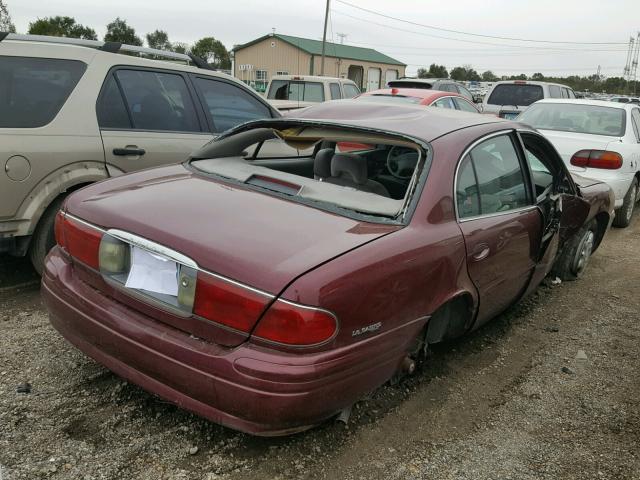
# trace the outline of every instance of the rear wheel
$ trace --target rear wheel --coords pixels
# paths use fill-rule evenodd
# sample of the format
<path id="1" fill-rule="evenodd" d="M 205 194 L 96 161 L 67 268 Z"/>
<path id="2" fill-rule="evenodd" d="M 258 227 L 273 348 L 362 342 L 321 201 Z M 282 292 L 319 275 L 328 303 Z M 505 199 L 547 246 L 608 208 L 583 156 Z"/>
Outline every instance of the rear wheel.
<path id="1" fill-rule="evenodd" d="M 29 247 L 29 256 L 32 264 L 39 275 L 42 275 L 44 260 L 47 254 L 55 244 L 54 225 L 56 215 L 62 204 L 65 196 L 60 196 L 53 201 L 45 211 L 40 220 L 31 239 L 31 243 Z"/>
<path id="2" fill-rule="evenodd" d="M 563 280 L 566 281 L 576 280 L 582 276 L 589 262 L 592 253 L 594 249 L 598 230 L 598 224 L 596 220 L 592 220 L 570 239 L 565 247 L 563 252 L 554 267 L 552 273 Z"/>
<path id="3" fill-rule="evenodd" d="M 624 198 L 623 204 L 620 208 L 616 210 L 613 225 L 619 228 L 625 228 L 630 224 L 636 202 L 638 191 L 638 181 L 635 177 L 628 191 Z"/>

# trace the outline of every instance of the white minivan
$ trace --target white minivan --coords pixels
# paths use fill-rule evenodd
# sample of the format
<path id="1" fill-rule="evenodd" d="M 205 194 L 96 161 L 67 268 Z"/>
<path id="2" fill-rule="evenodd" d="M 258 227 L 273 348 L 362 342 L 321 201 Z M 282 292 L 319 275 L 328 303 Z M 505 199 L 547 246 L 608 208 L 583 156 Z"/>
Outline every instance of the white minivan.
<path id="1" fill-rule="evenodd" d="M 525 123 L 539 130 L 554 146 L 571 172 L 602 181 L 610 185 L 614 192 L 616 213 L 613 225 L 619 227 L 625 227 L 629 225 L 636 203 L 640 197 L 639 183 L 640 179 L 640 105 L 581 99 L 548 99 L 538 101 L 518 117 L 518 121 Z"/>
<path id="2" fill-rule="evenodd" d="M 484 98 L 482 108 L 482 113 L 494 114 L 502 118 L 509 119 L 514 119 L 536 101 L 548 98 L 571 99 L 576 99 L 574 91 L 568 86 L 560 84 L 546 82 L 522 80 L 509 80 L 495 83 L 492 88 Z"/>

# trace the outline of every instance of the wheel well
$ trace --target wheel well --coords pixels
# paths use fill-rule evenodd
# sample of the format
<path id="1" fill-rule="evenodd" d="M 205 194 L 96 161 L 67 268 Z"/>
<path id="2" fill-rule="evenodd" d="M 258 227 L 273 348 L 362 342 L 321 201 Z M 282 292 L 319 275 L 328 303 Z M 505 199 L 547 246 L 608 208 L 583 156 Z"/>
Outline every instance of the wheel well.
<path id="1" fill-rule="evenodd" d="M 427 325 L 426 336 L 426 342 L 430 344 L 439 342 L 457 337 L 466 332 L 471 325 L 473 318 L 473 299 L 469 293 L 462 293 L 451 299 L 439 307 L 431 317 Z"/>

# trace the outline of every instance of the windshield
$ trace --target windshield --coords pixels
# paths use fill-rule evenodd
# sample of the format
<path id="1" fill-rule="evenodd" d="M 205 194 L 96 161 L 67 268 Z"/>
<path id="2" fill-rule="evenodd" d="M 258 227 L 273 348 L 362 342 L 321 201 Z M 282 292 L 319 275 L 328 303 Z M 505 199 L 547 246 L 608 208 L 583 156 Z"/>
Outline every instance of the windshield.
<path id="1" fill-rule="evenodd" d="M 540 103 L 534 105 L 518 117 L 518 121 L 526 123 L 538 129 L 563 131 L 597 135 L 616 136 L 623 136 L 625 129 L 625 110 L 621 108 L 578 104 L 558 103 Z"/>
<path id="2" fill-rule="evenodd" d="M 214 140 L 194 155 L 191 166 L 201 172 L 268 193 L 286 197 L 290 201 L 294 201 L 352 216 L 383 217 L 393 220 L 402 220 L 422 172 L 426 169 L 427 155 L 423 147 L 398 137 L 350 130 L 333 126 L 302 126 L 296 124 L 288 128 L 256 128 Z"/>
<path id="3" fill-rule="evenodd" d="M 422 99 L 417 97 L 413 97 L 401 95 L 381 94 L 374 94 L 372 95 L 365 95 L 358 97 L 360 100 L 374 102 L 395 102 L 402 103 L 419 104 Z"/>
<path id="4" fill-rule="evenodd" d="M 487 102 L 489 104 L 495 105 L 524 106 L 528 106 L 537 101 L 544 98 L 543 90 L 541 86 L 537 85 L 523 84 L 500 84 L 494 88 Z"/>

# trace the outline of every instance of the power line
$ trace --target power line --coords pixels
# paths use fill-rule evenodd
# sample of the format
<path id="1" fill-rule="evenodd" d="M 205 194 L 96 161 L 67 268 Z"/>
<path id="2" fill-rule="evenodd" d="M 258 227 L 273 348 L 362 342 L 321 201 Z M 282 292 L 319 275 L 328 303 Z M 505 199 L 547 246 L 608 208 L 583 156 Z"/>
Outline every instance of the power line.
<path id="1" fill-rule="evenodd" d="M 562 41 L 542 40 L 508 37 L 488 35 L 443 28 L 411 21 L 391 16 L 353 4 L 343 0 L 334 0 L 337 2 L 368 13 L 389 19 L 413 25 L 435 30 L 471 36 L 503 40 L 514 41 L 540 43 L 565 44 L 588 45 L 624 45 L 627 43 L 615 42 L 588 42 Z"/>
<path id="2" fill-rule="evenodd" d="M 470 43 L 476 45 L 483 45 L 496 46 L 504 48 L 515 48 L 541 50 L 556 50 L 585 51 L 582 49 L 577 49 L 558 47 L 552 47 L 516 45 L 510 45 L 488 42 L 484 42 L 476 40 L 468 40 L 432 34 L 410 30 L 381 23 L 348 14 L 339 10 L 331 9 L 332 12 L 363 22 L 402 32 L 414 34 L 432 38 L 436 38 L 466 43 Z"/>
<path id="3" fill-rule="evenodd" d="M 482 50 L 471 48 L 458 48 L 436 47 L 419 47 L 407 45 L 401 45 L 381 44 L 365 42 L 350 41 L 347 43 L 357 45 L 362 45 L 368 47 L 376 47 L 397 48 L 413 50 L 418 50 L 431 52 L 436 51 L 476 52 L 478 53 L 489 52 L 495 52 L 495 49 L 487 50 Z M 510 49 L 521 48 L 542 49 L 546 51 L 539 54 L 545 54 L 557 52 L 626 52 L 628 48 L 619 48 L 587 49 L 551 47 L 528 47 L 509 45 L 500 45 Z M 521 53 L 521 51 L 513 50 L 514 53 Z M 341 13 L 334 10 L 331 11 L 335 13 Z M 474 44 L 479 42 L 473 42 Z"/>

